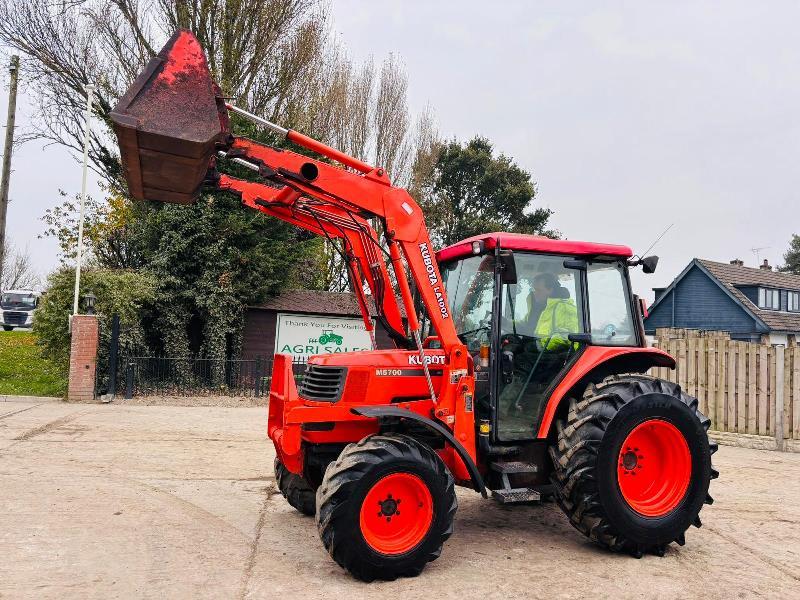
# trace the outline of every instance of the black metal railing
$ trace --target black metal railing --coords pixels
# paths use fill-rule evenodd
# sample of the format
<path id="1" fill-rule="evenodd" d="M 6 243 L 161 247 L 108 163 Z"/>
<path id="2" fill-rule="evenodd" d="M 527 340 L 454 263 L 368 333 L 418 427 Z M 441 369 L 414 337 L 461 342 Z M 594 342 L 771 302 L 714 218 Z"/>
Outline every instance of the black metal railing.
<path id="1" fill-rule="evenodd" d="M 135 395 L 157 396 L 188 395 L 217 396 L 237 396 L 258 397 L 268 394 L 272 376 L 273 360 L 260 357 L 240 359 L 183 358 L 146 356 L 122 357 L 119 368 L 120 375 L 117 379 L 116 392 L 126 398 L 131 398 Z M 295 377 L 301 381 L 306 366 L 304 360 L 296 360 L 293 365 Z"/>

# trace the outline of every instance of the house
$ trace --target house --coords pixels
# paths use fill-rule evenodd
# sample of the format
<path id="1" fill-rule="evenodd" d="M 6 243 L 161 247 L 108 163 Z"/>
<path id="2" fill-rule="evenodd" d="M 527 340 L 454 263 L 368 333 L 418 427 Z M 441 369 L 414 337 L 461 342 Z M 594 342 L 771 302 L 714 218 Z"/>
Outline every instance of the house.
<path id="1" fill-rule="evenodd" d="M 728 331 L 734 340 L 753 341 L 792 345 L 800 338 L 800 276 L 774 271 L 766 259 L 759 268 L 746 267 L 739 259 L 724 263 L 694 258 L 667 288 L 654 288 L 656 296 L 645 322 L 646 332 L 652 336 L 657 328 L 668 327 Z"/>

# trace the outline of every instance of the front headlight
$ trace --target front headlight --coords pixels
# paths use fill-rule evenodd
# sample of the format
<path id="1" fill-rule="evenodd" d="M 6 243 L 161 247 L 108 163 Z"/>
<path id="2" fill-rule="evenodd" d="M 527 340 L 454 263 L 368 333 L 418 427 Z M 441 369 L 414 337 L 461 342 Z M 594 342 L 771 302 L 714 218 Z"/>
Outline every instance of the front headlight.
<path id="1" fill-rule="evenodd" d="M 32 312 L 28 314 L 25 321 L 25 325 L 32 324 L 33 317 L 33 313 Z"/>

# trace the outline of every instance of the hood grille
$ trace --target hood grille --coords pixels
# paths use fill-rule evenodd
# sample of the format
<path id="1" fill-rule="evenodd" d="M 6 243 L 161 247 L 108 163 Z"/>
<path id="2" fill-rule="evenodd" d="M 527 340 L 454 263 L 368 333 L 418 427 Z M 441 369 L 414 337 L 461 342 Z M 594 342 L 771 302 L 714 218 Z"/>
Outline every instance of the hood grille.
<path id="1" fill-rule="evenodd" d="M 299 386 L 298 391 L 299 396 L 308 400 L 334 402 L 338 401 L 341 397 L 346 377 L 346 367 L 323 366 L 319 365 L 309 364 L 304 374 Z"/>
<path id="2" fill-rule="evenodd" d="M 4 313 L 4 319 L 6 324 L 14 324 L 21 325 L 25 323 L 29 314 L 25 312 L 14 312 L 6 310 Z"/>

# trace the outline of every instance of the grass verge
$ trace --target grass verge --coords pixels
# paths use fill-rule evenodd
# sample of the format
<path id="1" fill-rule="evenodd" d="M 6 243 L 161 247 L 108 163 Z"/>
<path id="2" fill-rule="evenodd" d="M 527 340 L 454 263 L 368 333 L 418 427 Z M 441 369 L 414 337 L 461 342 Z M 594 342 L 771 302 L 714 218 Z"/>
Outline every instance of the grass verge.
<path id="1" fill-rule="evenodd" d="M 66 374 L 61 371 L 56 364 L 42 356 L 34 334 L 26 331 L 15 330 L 10 332 L 0 331 L 0 395 L 65 396 L 67 388 Z"/>

